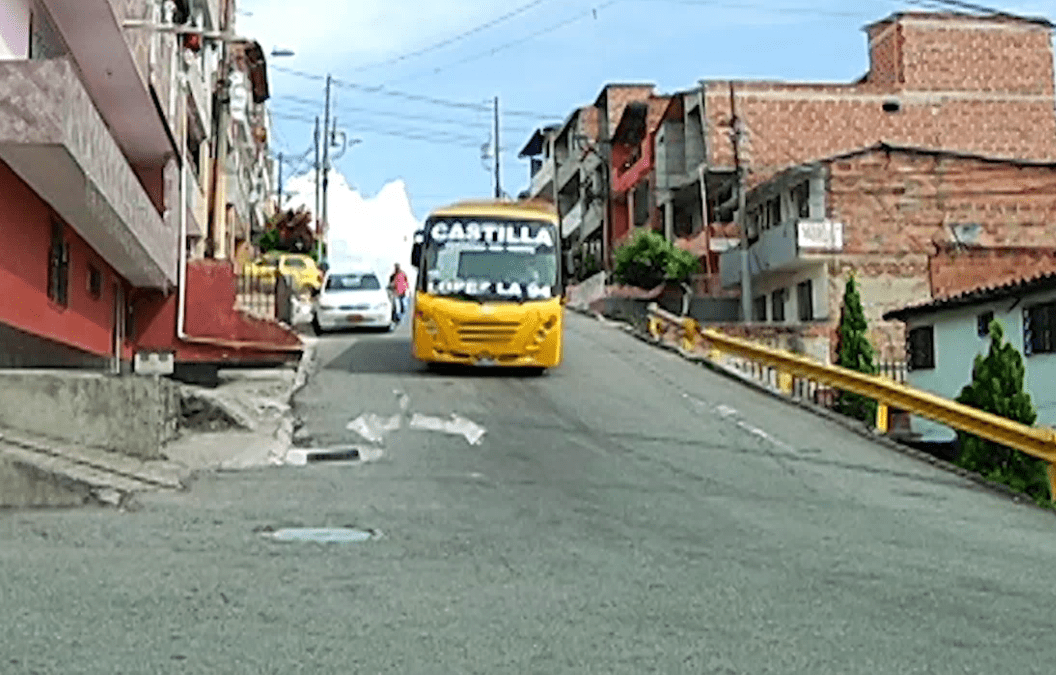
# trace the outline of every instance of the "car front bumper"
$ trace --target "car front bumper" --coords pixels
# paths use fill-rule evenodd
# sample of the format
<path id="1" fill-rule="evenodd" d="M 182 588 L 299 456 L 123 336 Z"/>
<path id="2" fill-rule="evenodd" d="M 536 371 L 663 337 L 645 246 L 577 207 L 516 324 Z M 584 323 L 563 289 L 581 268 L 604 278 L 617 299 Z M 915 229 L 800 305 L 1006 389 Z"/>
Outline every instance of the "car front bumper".
<path id="1" fill-rule="evenodd" d="M 320 327 L 327 329 L 365 327 L 387 327 L 392 323 L 391 309 L 378 310 L 374 309 L 367 310 L 317 309 L 316 314 L 316 319 Z"/>

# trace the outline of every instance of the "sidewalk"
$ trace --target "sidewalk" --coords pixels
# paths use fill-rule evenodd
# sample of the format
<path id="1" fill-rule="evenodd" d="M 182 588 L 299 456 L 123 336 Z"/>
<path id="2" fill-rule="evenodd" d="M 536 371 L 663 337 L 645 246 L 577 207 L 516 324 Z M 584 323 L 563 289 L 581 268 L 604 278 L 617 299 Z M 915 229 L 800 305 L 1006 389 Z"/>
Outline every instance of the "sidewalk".
<path id="1" fill-rule="evenodd" d="M 209 471 L 240 470 L 283 464 L 292 442 L 294 424 L 291 404 L 294 396 L 305 384 L 315 352 L 316 339 L 305 336 L 306 349 L 297 367 L 254 370 L 221 370 L 219 387 L 212 389 L 181 385 L 183 419 L 179 438 L 163 447 L 164 460 L 144 461 L 98 448 L 81 447 L 25 433 L 0 429 L 0 507 L 73 506 L 92 502 L 123 506 L 134 493 L 187 489 L 197 473 Z"/>

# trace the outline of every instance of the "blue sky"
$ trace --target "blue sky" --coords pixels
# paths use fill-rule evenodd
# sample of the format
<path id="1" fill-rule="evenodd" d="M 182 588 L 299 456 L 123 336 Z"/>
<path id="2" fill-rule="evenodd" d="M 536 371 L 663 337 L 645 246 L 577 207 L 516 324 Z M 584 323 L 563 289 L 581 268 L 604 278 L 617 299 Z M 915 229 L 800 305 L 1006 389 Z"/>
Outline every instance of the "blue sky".
<path id="1" fill-rule="evenodd" d="M 503 113 L 500 136 L 503 155 L 501 175 L 505 192 L 515 195 L 528 185 L 528 167 L 516 155 L 536 126 L 561 120 L 578 105 L 590 103 L 607 81 L 654 82 L 661 93 L 692 87 L 700 79 L 725 77 L 850 82 L 868 68 L 864 25 L 896 11 L 921 10 L 922 4 L 889 0 L 539 0 L 428 0 L 423 2 L 398 0 L 239 0 L 238 32 L 258 40 L 268 53 L 275 47 L 295 50 L 295 56 L 270 59 L 271 107 L 276 116 L 275 151 L 300 157 L 312 147 L 314 116 L 323 114 L 324 86 L 319 77 L 329 73 L 342 84 L 333 88 L 338 126 L 362 142 L 350 148 L 336 164 L 352 186 L 371 196 L 396 178 L 406 181 L 415 215 L 422 219 L 430 209 L 456 199 L 491 195 L 494 181 L 480 150 L 491 138 L 491 100 L 498 95 Z M 1003 10 L 1054 17 L 1056 3 L 1046 2 L 996 4 Z"/>

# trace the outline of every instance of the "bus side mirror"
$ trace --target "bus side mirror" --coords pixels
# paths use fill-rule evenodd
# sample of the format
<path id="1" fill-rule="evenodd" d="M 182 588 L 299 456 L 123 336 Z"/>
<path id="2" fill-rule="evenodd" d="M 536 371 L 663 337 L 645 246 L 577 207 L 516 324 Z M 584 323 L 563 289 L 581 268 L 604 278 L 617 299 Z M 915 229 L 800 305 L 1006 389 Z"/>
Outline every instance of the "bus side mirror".
<path id="1" fill-rule="evenodd" d="M 411 263 L 413 267 L 418 268 L 420 267 L 421 258 L 422 244 L 418 242 L 415 242 L 412 247 L 411 258 Z"/>

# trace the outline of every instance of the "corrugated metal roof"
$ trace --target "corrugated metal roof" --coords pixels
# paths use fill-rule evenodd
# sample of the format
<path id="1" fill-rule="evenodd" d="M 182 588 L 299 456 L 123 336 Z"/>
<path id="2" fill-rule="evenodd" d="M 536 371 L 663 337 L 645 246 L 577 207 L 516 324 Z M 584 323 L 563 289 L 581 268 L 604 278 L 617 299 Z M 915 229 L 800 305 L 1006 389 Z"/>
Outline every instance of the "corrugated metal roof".
<path id="1" fill-rule="evenodd" d="M 1001 285 L 981 287 L 952 296 L 931 301 L 927 303 L 911 306 L 883 314 L 884 320 L 897 320 L 904 321 L 909 318 L 1008 298 L 1018 297 L 1028 293 L 1056 289 L 1056 273 L 1047 273 Z"/>

